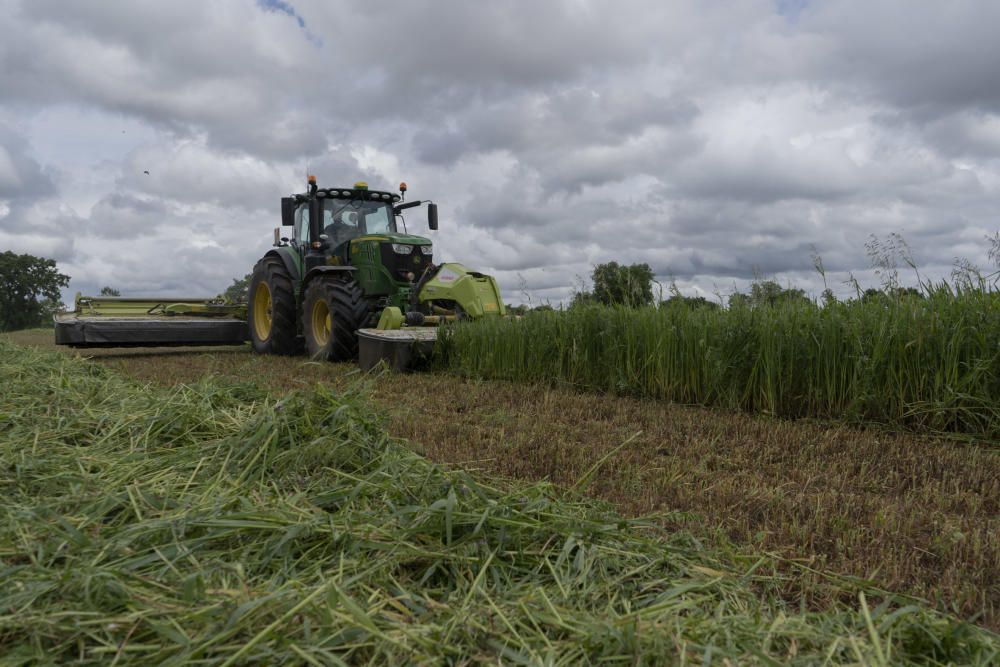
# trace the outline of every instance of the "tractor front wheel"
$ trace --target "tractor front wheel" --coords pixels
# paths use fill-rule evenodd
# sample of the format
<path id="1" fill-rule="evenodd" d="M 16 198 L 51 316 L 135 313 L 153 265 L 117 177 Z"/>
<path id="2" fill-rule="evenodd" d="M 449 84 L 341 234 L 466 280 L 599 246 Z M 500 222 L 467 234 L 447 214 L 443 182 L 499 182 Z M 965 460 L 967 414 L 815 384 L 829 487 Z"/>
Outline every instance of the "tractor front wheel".
<path id="1" fill-rule="evenodd" d="M 367 304 L 357 283 L 350 279 L 338 276 L 320 276 L 311 281 L 305 291 L 303 302 L 302 325 L 307 351 L 314 360 L 347 361 L 356 357 L 358 349 L 357 330 L 363 326 L 368 312 Z"/>
<path id="2" fill-rule="evenodd" d="M 279 258 L 265 255 L 255 266 L 250 283 L 248 297 L 248 322 L 251 341 L 254 352 L 265 354 L 294 355 L 299 349 L 296 340 L 295 299 L 292 279 Z"/>

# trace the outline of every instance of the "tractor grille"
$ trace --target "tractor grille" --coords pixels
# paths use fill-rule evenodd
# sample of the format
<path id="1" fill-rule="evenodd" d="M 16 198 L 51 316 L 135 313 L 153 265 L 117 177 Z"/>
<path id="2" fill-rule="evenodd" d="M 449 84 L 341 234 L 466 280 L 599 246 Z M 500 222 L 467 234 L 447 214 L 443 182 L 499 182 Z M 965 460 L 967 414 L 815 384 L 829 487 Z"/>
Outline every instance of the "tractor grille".
<path id="1" fill-rule="evenodd" d="M 415 280 L 419 279 L 425 269 L 432 261 L 432 256 L 423 254 L 419 246 L 414 245 L 411 253 L 406 255 L 397 253 L 393 250 L 391 243 L 381 243 L 381 256 L 382 264 L 388 269 L 395 280 L 406 281 L 405 273 L 412 272 Z"/>

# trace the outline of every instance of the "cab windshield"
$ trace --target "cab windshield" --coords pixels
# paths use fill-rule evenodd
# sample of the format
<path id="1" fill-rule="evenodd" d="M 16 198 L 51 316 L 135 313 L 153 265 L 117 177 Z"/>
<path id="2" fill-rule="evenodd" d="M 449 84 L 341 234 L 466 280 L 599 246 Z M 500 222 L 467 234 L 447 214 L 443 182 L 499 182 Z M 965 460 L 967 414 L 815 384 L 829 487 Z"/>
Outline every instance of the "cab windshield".
<path id="1" fill-rule="evenodd" d="M 348 201 L 337 199 L 325 199 L 322 203 L 322 232 L 328 236 L 333 248 L 351 239 L 367 234 L 387 233 L 396 231 L 394 215 L 390 203 L 356 199 Z"/>

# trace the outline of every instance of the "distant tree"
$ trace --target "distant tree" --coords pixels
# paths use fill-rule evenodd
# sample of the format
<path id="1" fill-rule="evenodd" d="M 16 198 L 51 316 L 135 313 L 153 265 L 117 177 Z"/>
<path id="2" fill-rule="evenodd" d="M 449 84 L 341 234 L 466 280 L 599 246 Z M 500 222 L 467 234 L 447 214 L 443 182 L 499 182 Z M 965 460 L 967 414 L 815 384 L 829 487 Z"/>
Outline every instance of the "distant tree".
<path id="1" fill-rule="evenodd" d="M 778 283 L 774 281 L 759 281 L 752 284 L 750 296 L 751 302 L 755 305 L 775 305 L 781 303 L 797 301 L 806 301 L 810 300 L 806 296 L 804 290 L 793 288 L 784 288 Z"/>
<path id="2" fill-rule="evenodd" d="M 897 287 L 891 290 L 890 294 L 893 298 L 900 299 L 923 299 L 924 295 L 922 291 L 914 287 Z"/>
<path id="3" fill-rule="evenodd" d="M 249 286 L 252 276 L 250 272 L 241 279 L 233 279 L 233 282 L 219 297 L 227 303 L 234 304 L 247 303 Z"/>
<path id="4" fill-rule="evenodd" d="M 44 298 L 40 303 L 40 315 L 38 319 L 38 323 L 34 326 L 46 327 L 47 326 L 52 326 L 53 322 L 53 316 L 67 308 L 60 298 Z"/>
<path id="5" fill-rule="evenodd" d="M 596 301 L 605 305 L 622 305 L 633 307 L 650 305 L 654 302 L 653 287 L 654 275 L 650 266 L 644 263 L 625 266 L 613 261 L 595 266 L 592 274 L 593 286 L 593 297 Z"/>
<path id="6" fill-rule="evenodd" d="M 806 295 L 804 290 L 790 287 L 785 288 L 775 281 L 767 280 L 753 282 L 749 295 L 737 292 L 729 297 L 729 306 L 744 306 L 753 308 L 773 306 L 780 304 L 796 302 L 813 303 Z"/>
<path id="7" fill-rule="evenodd" d="M 704 308 L 715 309 L 719 308 L 719 304 L 709 300 L 702 296 L 698 296 L 690 297 L 679 294 L 674 294 L 668 299 L 661 302 L 661 305 L 670 305 L 679 304 L 691 308 Z"/>
<path id="8" fill-rule="evenodd" d="M 881 290 L 874 288 L 869 288 L 864 291 L 861 297 L 861 301 L 865 303 L 879 303 L 886 304 L 893 301 L 897 301 L 913 299 L 923 299 L 924 295 L 920 290 L 914 287 L 906 287 L 894 286 Z"/>
<path id="9" fill-rule="evenodd" d="M 100 296 L 121 297 L 120 291 L 116 289 L 109 286 L 103 286 L 100 291 Z"/>
<path id="10" fill-rule="evenodd" d="M 68 286 L 70 277 L 58 272 L 55 261 L 26 254 L 18 255 L 8 250 L 0 254 L 0 331 L 10 331 L 48 324 L 53 313 L 61 307 L 60 288 Z"/>
<path id="11" fill-rule="evenodd" d="M 667 299 L 660 302 L 660 307 L 669 306 L 682 305 L 691 308 L 706 308 L 715 309 L 720 307 L 719 304 L 711 301 L 702 296 L 698 296 L 690 297 L 684 296 L 677 284 L 675 279 L 672 276 L 667 288 L 671 296 Z"/>
<path id="12" fill-rule="evenodd" d="M 555 309 L 549 304 L 542 304 L 531 308 L 531 312 L 550 312 Z"/>
<path id="13" fill-rule="evenodd" d="M 529 305 L 524 304 L 514 305 L 510 304 L 506 304 L 505 307 L 508 314 L 514 316 L 522 316 L 528 313 L 530 309 Z"/>
<path id="14" fill-rule="evenodd" d="M 886 298 L 886 294 L 881 290 L 874 288 L 867 288 L 861 295 L 860 300 L 865 303 L 877 303 L 884 302 Z"/>

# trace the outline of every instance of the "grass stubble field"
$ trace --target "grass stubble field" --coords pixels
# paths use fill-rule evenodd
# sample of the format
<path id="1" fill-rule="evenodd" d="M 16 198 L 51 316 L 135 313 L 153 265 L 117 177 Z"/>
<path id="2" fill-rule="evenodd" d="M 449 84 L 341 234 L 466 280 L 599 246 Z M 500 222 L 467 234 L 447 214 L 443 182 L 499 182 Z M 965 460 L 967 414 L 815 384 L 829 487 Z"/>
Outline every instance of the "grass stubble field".
<path id="1" fill-rule="evenodd" d="M 320 385 L 343 389 L 362 383 L 383 415 L 389 432 L 432 460 L 486 479 L 545 480 L 564 487 L 574 486 L 602 460 L 599 470 L 582 487 L 587 494 L 607 501 L 627 517 L 650 516 L 668 530 L 680 529 L 712 549 L 723 548 L 765 554 L 778 574 L 767 580 L 766 588 L 800 609 L 820 610 L 857 604 L 857 590 L 883 590 L 900 605 L 910 596 L 992 630 L 1000 625 L 1000 457 L 994 447 L 814 420 L 791 420 L 553 387 L 461 378 L 439 372 L 363 379 L 353 366 L 251 355 L 245 348 L 190 350 L 91 350 L 66 353 L 85 357 L 137 383 L 170 388 L 209 379 L 234 382 L 277 398 Z M 5 338 L 22 346 L 53 349 L 50 330 L 13 333 Z"/>

